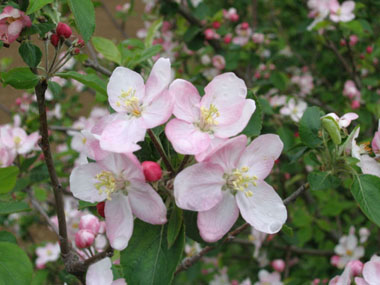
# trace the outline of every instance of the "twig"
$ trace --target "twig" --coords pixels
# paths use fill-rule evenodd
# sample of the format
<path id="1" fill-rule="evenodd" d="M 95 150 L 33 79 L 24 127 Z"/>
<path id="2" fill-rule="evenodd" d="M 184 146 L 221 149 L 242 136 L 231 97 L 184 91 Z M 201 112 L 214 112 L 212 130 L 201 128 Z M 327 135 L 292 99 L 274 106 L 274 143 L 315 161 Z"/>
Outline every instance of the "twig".
<path id="1" fill-rule="evenodd" d="M 174 170 L 171 164 L 162 147 L 162 146 L 151 129 L 148 129 L 148 134 L 150 137 L 155 147 L 159 153 L 168 171 L 172 173 L 174 172 Z"/>
<path id="2" fill-rule="evenodd" d="M 216 248 L 216 246 L 206 246 L 204 249 L 197 254 L 189 258 L 187 258 L 178 266 L 176 272 L 175 270 L 175 275 L 182 271 L 186 270 L 187 269 L 193 265 L 198 261 L 205 255 L 212 250 Z M 222 242 L 222 244 L 230 242 L 234 240 L 236 236 L 250 226 L 247 222 L 241 226 L 230 232 L 227 236 Z M 283 201 L 285 205 L 287 205 L 294 200 L 300 195 L 307 189 L 308 189 L 309 185 L 310 184 L 306 183 L 301 186 L 287 198 Z"/>
<path id="3" fill-rule="evenodd" d="M 257 18 L 257 0 L 252 0 L 252 8 L 251 6 L 252 10 L 252 29 L 254 32 L 257 26 L 258 19 Z"/>
<path id="4" fill-rule="evenodd" d="M 87 60 L 82 64 L 86 67 L 88 67 L 92 68 L 97 71 L 107 76 L 111 76 L 112 72 L 110 71 L 106 68 L 98 64 L 91 60 Z"/>
<path id="5" fill-rule="evenodd" d="M 48 127 L 50 128 L 48 129 L 59 131 L 71 131 L 80 132 L 81 130 L 73 128 L 62 126 L 53 125 Z"/>

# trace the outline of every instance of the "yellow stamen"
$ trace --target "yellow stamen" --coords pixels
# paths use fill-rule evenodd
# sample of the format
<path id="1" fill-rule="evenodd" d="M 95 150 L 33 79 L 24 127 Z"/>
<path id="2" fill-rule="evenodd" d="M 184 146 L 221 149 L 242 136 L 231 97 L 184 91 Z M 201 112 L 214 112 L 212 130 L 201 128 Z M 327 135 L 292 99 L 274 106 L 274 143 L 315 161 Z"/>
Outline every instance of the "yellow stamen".
<path id="1" fill-rule="evenodd" d="M 106 193 L 107 195 L 107 199 L 111 201 L 111 199 L 110 195 L 116 190 L 116 180 L 114 176 L 111 172 L 107 171 L 103 171 L 98 174 L 94 177 L 100 182 L 95 183 L 95 186 L 99 193 L 99 194 Z"/>
<path id="2" fill-rule="evenodd" d="M 218 123 L 216 119 L 221 115 L 215 105 L 211 104 L 210 104 L 209 108 L 203 107 L 203 106 L 200 108 L 201 114 L 200 122 L 199 122 L 198 126 L 201 130 L 207 132 L 208 130 L 209 132 L 211 127 L 217 125 Z"/>
<path id="3" fill-rule="evenodd" d="M 256 180 L 257 182 L 258 178 L 258 177 L 254 175 L 249 175 L 245 174 L 250 170 L 247 166 L 242 166 L 244 167 L 234 169 L 231 174 L 227 176 L 227 185 L 231 190 L 244 192 L 244 193 L 246 197 L 250 197 L 254 196 L 252 191 L 248 189 L 250 185 L 257 186 Z"/>
<path id="4" fill-rule="evenodd" d="M 136 90 L 132 89 L 134 88 L 129 88 L 128 91 L 122 91 L 121 95 L 119 97 L 119 101 L 115 102 L 118 107 L 125 107 L 127 111 L 128 112 L 132 115 L 137 117 L 141 116 L 141 111 L 139 103 L 139 99 L 135 96 Z"/>
<path id="5" fill-rule="evenodd" d="M 21 138 L 17 136 L 15 137 L 14 138 L 14 142 L 16 145 L 17 147 L 21 142 Z"/>

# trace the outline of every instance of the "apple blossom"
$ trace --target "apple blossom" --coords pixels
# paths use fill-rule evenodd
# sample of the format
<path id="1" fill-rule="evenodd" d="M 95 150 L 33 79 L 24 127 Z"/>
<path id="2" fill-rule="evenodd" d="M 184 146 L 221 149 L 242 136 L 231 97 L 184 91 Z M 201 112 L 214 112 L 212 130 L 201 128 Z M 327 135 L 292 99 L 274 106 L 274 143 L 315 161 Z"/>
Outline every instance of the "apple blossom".
<path id="1" fill-rule="evenodd" d="M 86 274 L 86 285 L 125 285 L 127 284 L 124 279 L 125 278 L 116 279 L 118 280 L 113 281 L 113 274 L 111 269 L 112 265 L 111 260 L 109 257 L 107 257 L 103 259 L 89 266 L 89 267 Z"/>
<path id="2" fill-rule="evenodd" d="M 239 14 L 238 16 L 237 12 L 236 8 L 235 8 L 232 7 L 227 10 L 223 10 L 223 15 L 224 17 L 232 22 L 237 22 L 239 19 Z"/>
<path id="3" fill-rule="evenodd" d="M 355 120 L 360 117 L 355 113 L 348 113 L 339 118 L 335 113 L 330 113 L 326 115 L 321 118 L 328 117 L 329 117 L 333 119 L 338 124 L 339 128 L 347 128 L 351 123 L 351 121 Z"/>
<path id="4" fill-rule="evenodd" d="M 371 261 L 366 262 L 363 267 L 363 273 L 362 271 L 363 278 L 357 277 L 355 279 L 356 284 L 359 285 L 375 285 L 380 283 L 380 257 L 376 255 L 375 255 L 369 260 Z"/>
<path id="5" fill-rule="evenodd" d="M 125 67 L 117 67 L 113 72 L 110 78 L 107 88 L 108 97 L 110 105 L 117 113 L 104 129 L 99 137 L 101 149 L 121 153 L 132 152 L 141 148 L 136 143 L 143 140 L 147 129 L 153 128 L 166 122 L 172 113 L 173 101 L 169 92 L 166 91 L 171 79 L 170 59 L 160 58 L 154 65 L 150 75 L 145 85 L 142 77 L 137 73 Z"/>
<path id="6" fill-rule="evenodd" d="M 161 198 L 157 193 L 145 180 L 142 168 L 136 157 L 132 155 L 118 154 L 110 154 L 105 158 L 95 163 L 90 163 L 76 167 L 72 172 L 70 178 L 70 186 L 74 197 L 92 203 L 105 201 L 105 210 L 106 234 L 112 247 L 118 250 L 122 250 L 127 247 L 130 238 L 133 230 L 133 214 L 145 222 L 153 224 L 162 224 L 166 223 L 166 208 Z"/>
<path id="7" fill-rule="evenodd" d="M 350 80 L 347 80 L 344 85 L 343 95 L 348 97 L 351 99 L 356 98 L 360 98 L 361 94 L 359 90 L 357 89 L 355 84 L 354 81 Z"/>
<path id="8" fill-rule="evenodd" d="M 264 34 L 260 33 L 253 33 L 252 37 L 252 41 L 257 44 L 260 44 L 264 42 L 265 38 Z"/>
<path id="9" fill-rule="evenodd" d="M 214 67 L 220 70 L 223 70 L 225 67 L 226 62 L 225 61 L 224 57 L 220 55 L 215 55 L 214 57 L 213 55 L 212 62 Z"/>
<path id="10" fill-rule="evenodd" d="M 330 11 L 329 6 L 329 4 L 330 0 L 308 0 L 307 4 L 310 10 L 309 17 L 314 18 L 314 20 L 307 28 L 307 30 L 310 30 L 314 28 L 317 24 L 325 19 L 328 15 Z"/>
<path id="11" fill-rule="evenodd" d="M 352 274 L 352 270 L 350 266 L 346 266 L 342 274 L 343 275 L 338 275 L 331 279 L 328 284 L 331 285 L 350 285 L 351 283 Z"/>
<path id="12" fill-rule="evenodd" d="M 370 236 L 370 232 L 368 228 L 363 227 L 359 229 L 359 230 L 360 243 L 362 243 L 366 242 L 369 236 Z"/>
<path id="13" fill-rule="evenodd" d="M 340 6 L 338 0 L 330 0 L 329 4 L 330 8 L 330 19 L 334 22 L 347 22 L 352 20 L 356 17 L 353 13 L 354 8 L 355 10 L 355 2 L 353 1 L 347 1 L 343 2 Z"/>
<path id="14" fill-rule="evenodd" d="M 142 164 L 142 166 L 144 174 L 146 181 L 151 182 L 157 181 L 161 179 L 162 175 L 162 170 L 159 164 L 155 162 L 151 161 L 144 161 Z"/>
<path id="15" fill-rule="evenodd" d="M 271 262 L 271 264 L 274 270 L 278 272 L 283 272 L 285 268 L 285 261 L 281 259 L 276 259 Z"/>
<path id="16" fill-rule="evenodd" d="M 355 46 L 356 44 L 359 40 L 358 36 L 356 35 L 350 35 L 349 40 L 350 40 L 349 44 L 351 45 L 349 46 Z"/>
<path id="17" fill-rule="evenodd" d="M 379 156 L 380 154 L 380 118 L 378 124 L 378 129 L 375 133 L 371 143 L 372 149 L 376 156 Z"/>
<path id="18" fill-rule="evenodd" d="M 261 269 L 258 274 L 259 281 L 254 283 L 256 284 L 254 285 L 283 285 L 283 282 L 281 281 L 281 277 L 280 273 L 275 271 L 276 272 L 269 273 L 267 270 Z"/>
<path id="19" fill-rule="evenodd" d="M 249 240 L 254 244 L 255 248 L 253 255 L 254 259 L 258 259 L 261 247 L 265 240 L 267 236 L 267 234 L 258 230 L 257 230 L 253 227 L 251 227 L 251 233 L 249 236 Z"/>
<path id="20" fill-rule="evenodd" d="M 60 255 L 60 247 L 58 243 L 48 243 L 43 247 L 37 247 L 36 250 L 37 259 L 36 260 L 36 264 L 37 268 L 41 269 L 44 268 L 46 263 L 52 261 L 57 261 Z"/>
<path id="21" fill-rule="evenodd" d="M 6 6 L 0 15 L 0 40 L 4 42 L 5 44 L 9 44 L 15 41 L 19 36 L 21 32 L 24 27 L 31 27 L 32 23 L 29 17 L 23 12 L 11 6 Z"/>
<path id="22" fill-rule="evenodd" d="M 252 226 L 258 230 L 270 234 L 278 232 L 287 219 L 287 211 L 281 199 L 272 187 L 263 180 L 269 175 L 276 159 L 281 155 L 283 144 L 277 135 L 268 134 L 259 136 L 246 148 L 247 137 L 242 135 L 224 142 L 201 162 L 186 168 L 177 175 L 174 181 L 174 194 L 177 206 L 183 209 L 199 212 L 197 222 L 201 237 L 208 242 L 214 242 L 223 237 L 233 225 L 239 216 L 239 211 L 244 219 Z"/>
<path id="23" fill-rule="evenodd" d="M 10 149 L 15 150 L 19 154 L 25 154 L 33 150 L 39 138 L 38 132 L 35 132 L 29 135 L 21 128 L 17 127 L 13 128 L 9 126 L 4 127 L 0 128 L 0 139 L 3 145 Z"/>
<path id="24" fill-rule="evenodd" d="M 88 230 L 80 230 L 76 233 L 75 238 L 75 243 L 77 247 L 81 249 L 90 247 L 94 242 L 95 240 L 95 234 L 92 232 Z"/>
<path id="25" fill-rule="evenodd" d="M 280 109 L 280 113 L 284 115 L 289 115 L 293 121 L 298 122 L 299 122 L 301 118 L 307 107 L 307 106 L 306 102 L 299 100 L 297 104 L 296 101 L 296 100 L 292 98 L 286 103 L 286 105 Z"/>
<path id="26" fill-rule="evenodd" d="M 91 232 L 95 235 L 97 235 L 99 231 L 100 225 L 99 219 L 95 216 L 91 214 L 86 214 L 88 215 L 83 215 L 80 219 L 79 225 L 79 229 L 83 230 L 87 230 Z"/>
<path id="27" fill-rule="evenodd" d="M 358 246 L 358 240 L 354 233 L 350 233 L 350 234 L 346 236 L 342 236 L 339 241 L 339 244 L 334 248 L 335 253 L 339 255 L 340 257 L 339 261 L 337 265 L 338 268 L 343 268 L 348 262 L 352 260 L 356 260 L 362 258 L 364 255 L 364 247 L 360 246 Z"/>
<path id="28" fill-rule="evenodd" d="M 256 108 L 254 99 L 246 99 L 247 91 L 244 81 L 240 79 L 233 73 L 225 73 L 215 77 L 205 88 L 205 95 L 201 98 L 197 90 L 190 82 L 180 79 L 175 80 L 170 86 L 169 91 L 175 97 L 175 101 L 173 113 L 176 118 L 171 120 L 166 126 L 165 132 L 168 139 L 178 153 L 196 155 L 196 160 L 201 161 L 208 152 L 221 142 L 229 137 L 236 135 L 244 129 Z"/>

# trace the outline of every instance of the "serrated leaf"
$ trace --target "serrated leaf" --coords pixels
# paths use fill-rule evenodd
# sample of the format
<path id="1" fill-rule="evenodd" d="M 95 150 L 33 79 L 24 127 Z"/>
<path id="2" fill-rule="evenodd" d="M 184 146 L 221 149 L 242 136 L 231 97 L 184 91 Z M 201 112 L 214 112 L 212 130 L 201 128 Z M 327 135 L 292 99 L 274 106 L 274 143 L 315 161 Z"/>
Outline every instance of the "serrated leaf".
<path id="1" fill-rule="evenodd" d="M 7 193 L 12 190 L 16 183 L 18 174 L 19 174 L 19 169 L 15 166 L 9 166 L 11 167 L 0 168 L 0 194 L 4 194 Z"/>
<path id="2" fill-rule="evenodd" d="M 91 37 L 94 32 L 95 28 L 95 12 L 93 4 L 91 0 L 66 0 L 74 16 L 76 26 L 84 41 L 87 42 Z"/>
<path id="3" fill-rule="evenodd" d="M 317 107 L 311 107 L 307 108 L 302 117 L 300 121 L 299 127 L 299 131 L 300 137 L 303 143 L 308 146 L 312 148 L 314 148 L 321 144 L 322 142 L 321 138 L 319 136 L 319 131 L 321 127 L 320 112 L 319 108 Z"/>
<path id="4" fill-rule="evenodd" d="M 337 177 L 328 172 L 312 171 L 314 172 L 309 173 L 308 176 L 308 181 L 312 190 L 323 190 L 327 189 L 336 188 L 340 183 L 340 179 Z"/>
<path id="5" fill-rule="evenodd" d="M 29 5 L 27 9 L 26 14 L 29 15 L 39 10 L 45 6 L 53 2 L 55 0 L 29 0 Z"/>
<path id="6" fill-rule="evenodd" d="M 19 49 L 19 53 L 22 58 L 26 64 L 30 67 L 34 68 L 37 67 L 40 62 L 42 57 L 42 53 L 40 49 L 36 46 L 28 42 L 24 42 L 20 45 Z"/>
<path id="7" fill-rule="evenodd" d="M 39 77 L 30 70 L 29 68 L 25 67 L 22 67 L 18 68 L 14 68 L 7 72 L 3 72 L 1 75 L 2 79 L 5 84 L 8 84 L 17 89 L 27 89 L 35 87 L 39 81 Z"/>
<path id="8" fill-rule="evenodd" d="M 97 51 L 102 54 L 105 58 L 116 63 L 120 65 L 121 63 L 121 56 L 120 52 L 117 47 L 111 40 L 101 37 L 93 37 L 92 40 L 93 45 L 96 50 Z"/>

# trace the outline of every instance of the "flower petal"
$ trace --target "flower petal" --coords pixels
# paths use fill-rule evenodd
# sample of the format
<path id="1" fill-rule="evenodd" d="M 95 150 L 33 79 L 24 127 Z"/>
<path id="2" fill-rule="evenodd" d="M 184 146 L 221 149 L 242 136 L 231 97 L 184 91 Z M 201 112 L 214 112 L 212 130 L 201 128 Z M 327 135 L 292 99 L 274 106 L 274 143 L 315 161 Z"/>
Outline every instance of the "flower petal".
<path id="1" fill-rule="evenodd" d="M 210 143 L 210 138 L 208 133 L 202 132 L 198 129 L 192 124 L 178 119 L 172 119 L 166 126 L 165 133 L 169 141 L 172 143 L 173 147 L 177 153 L 194 155 L 202 152 L 206 150 Z"/>
<path id="2" fill-rule="evenodd" d="M 256 229 L 262 232 L 270 234 L 277 233 L 285 222 L 287 218 L 287 211 L 281 199 L 273 188 L 264 181 L 259 181 L 256 186 L 252 186 L 248 188 L 254 194 L 250 197 L 248 197 L 242 192 L 238 192 L 236 195 L 237 203 L 241 214 L 244 219 Z"/>
<path id="3" fill-rule="evenodd" d="M 199 163 L 191 166 L 178 173 L 174 181 L 174 194 L 177 206 L 185 210 L 200 211 L 206 211 L 212 208 L 222 200 L 222 193 L 221 189 L 225 182 L 222 177 L 224 173 L 223 169 L 217 165 L 209 163 Z"/>
<path id="4" fill-rule="evenodd" d="M 159 58 L 154 64 L 148 79 L 145 86 L 145 96 L 143 100 L 145 105 L 151 102 L 167 88 L 172 79 L 170 59 L 166 58 Z"/>
<path id="5" fill-rule="evenodd" d="M 109 239 L 111 247 L 117 250 L 124 250 L 127 246 L 132 234 L 133 230 L 133 223 L 134 221 L 128 197 L 120 193 L 115 193 L 117 194 L 112 195 L 112 200 L 107 200 L 105 204 L 105 212 L 106 232 L 107 238 Z"/>
<path id="6" fill-rule="evenodd" d="M 150 129 L 163 124 L 169 119 L 172 114 L 173 110 L 173 106 L 174 104 L 172 96 L 170 95 L 168 91 L 164 91 L 154 98 L 149 105 L 145 106 L 142 116 L 144 123 L 145 128 Z"/>
<path id="7" fill-rule="evenodd" d="M 199 212 L 197 222 L 201 237 L 208 242 L 214 242 L 222 238 L 230 229 L 236 221 L 239 215 L 239 210 L 236 204 L 235 198 L 231 193 L 227 191 L 223 191 L 223 197 L 221 201 L 215 206 L 207 211 Z"/>
<path id="8" fill-rule="evenodd" d="M 70 189 L 74 196 L 78 199 L 93 203 L 96 202 L 101 202 L 107 198 L 107 194 L 103 192 L 104 193 L 99 193 L 98 189 L 96 189 L 95 185 L 98 181 L 95 176 L 106 169 L 97 163 L 88 163 L 90 164 L 81 165 L 74 168 L 70 176 Z"/>
<path id="9" fill-rule="evenodd" d="M 135 92 L 134 96 L 141 100 L 145 94 L 145 88 L 143 79 L 140 74 L 139 74 L 134 71 L 124 67 L 117 67 L 113 72 L 109 80 L 107 87 L 107 91 L 109 102 L 113 109 L 118 112 L 124 112 L 126 111 L 125 107 L 121 104 L 117 104 L 120 100 L 119 96 L 124 92 L 128 92 L 130 90 Z"/>
<path id="10" fill-rule="evenodd" d="M 87 271 L 86 276 L 86 285 L 109 285 L 112 283 L 113 279 L 113 274 L 111 269 L 112 265 L 111 260 L 110 258 L 106 257 L 97 262 L 90 265 Z"/>
<path id="11" fill-rule="evenodd" d="M 363 276 L 366 281 L 370 284 L 378 284 L 378 283 L 380 280 L 380 261 L 370 261 L 366 263 L 365 264 L 363 270 Z"/>
<path id="12" fill-rule="evenodd" d="M 25 154 L 29 152 L 33 149 L 37 142 L 39 138 L 39 136 L 38 132 L 33 132 L 35 133 L 30 134 L 25 140 L 22 145 L 18 150 L 18 153 L 23 154 Z"/>
<path id="13" fill-rule="evenodd" d="M 283 143 L 278 135 L 270 134 L 266 134 L 258 137 L 246 148 L 245 152 L 241 156 L 242 158 L 239 163 L 240 166 L 247 166 L 249 169 L 249 174 L 257 176 L 261 180 L 265 179 L 268 175 L 272 169 L 275 161 L 280 155 L 282 151 L 283 147 Z"/>
<path id="14" fill-rule="evenodd" d="M 143 221 L 147 223 L 154 224 L 163 224 L 167 222 L 166 213 L 166 208 L 160 196 L 150 185 L 146 183 L 139 182 L 131 184 L 128 190 L 129 195 L 128 196 L 132 210 L 133 214 L 138 218 Z"/>
<path id="15" fill-rule="evenodd" d="M 367 155 L 363 155 L 361 156 L 360 157 L 360 162 L 356 164 L 361 168 L 361 169 L 364 174 L 369 174 L 374 175 L 380 177 L 380 163 L 375 160 L 375 158 L 373 158 Z"/>

